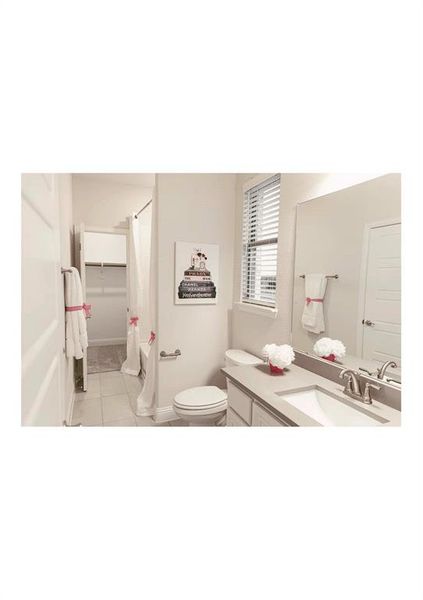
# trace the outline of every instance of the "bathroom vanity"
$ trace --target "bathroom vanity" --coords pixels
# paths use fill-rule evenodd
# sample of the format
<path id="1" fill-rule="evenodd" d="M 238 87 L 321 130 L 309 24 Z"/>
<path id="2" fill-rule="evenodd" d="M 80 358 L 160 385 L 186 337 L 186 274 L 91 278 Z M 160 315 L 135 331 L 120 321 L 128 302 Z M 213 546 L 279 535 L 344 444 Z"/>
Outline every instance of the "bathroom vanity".
<path id="1" fill-rule="evenodd" d="M 293 364 L 281 375 L 271 375 L 267 365 L 227 367 L 221 370 L 227 378 L 228 390 L 228 402 L 227 425 L 232 426 L 400 426 L 400 390 L 393 390 L 398 397 L 398 402 L 390 402 L 391 406 L 385 403 L 385 387 L 392 391 L 392 387 L 383 385 L 380 390 L 375 390 L 371 405 L 366 405 L 361 401 L 350 398 L 344 392 L 343 382 L 334 381 L 302 367 Z"/>

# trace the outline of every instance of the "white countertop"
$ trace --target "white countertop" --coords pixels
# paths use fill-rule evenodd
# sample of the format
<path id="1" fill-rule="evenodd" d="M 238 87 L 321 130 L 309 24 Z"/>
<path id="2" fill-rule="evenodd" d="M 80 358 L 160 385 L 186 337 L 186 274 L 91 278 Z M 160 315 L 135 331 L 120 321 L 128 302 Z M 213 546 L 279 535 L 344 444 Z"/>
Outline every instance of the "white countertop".
<path id="1" fill-rule="evenodd" d="M 321 424 L 287 402 L 278 393 L 290 393 L 318 386 L 343 401 L 353 405 L 360 411 L 377 419 L 387 419 L 387 423 L 375 421 L 375 425 L 396 426 L 401 425 L 401 412 L 375 400 L 371 405 L 366 405 L 362 402 L 351 398 L 343 393 L 344 386 L 316 374 L 312 372 L 292 364 L 282 375 L 271 375 L 267 365 L 251 366 L 236 366 L 223 368 L 222 372 L 231 380 L 259 403 L 268 408 L 274 413 L 286 419 L 299 426 L 321 426 Z"/>

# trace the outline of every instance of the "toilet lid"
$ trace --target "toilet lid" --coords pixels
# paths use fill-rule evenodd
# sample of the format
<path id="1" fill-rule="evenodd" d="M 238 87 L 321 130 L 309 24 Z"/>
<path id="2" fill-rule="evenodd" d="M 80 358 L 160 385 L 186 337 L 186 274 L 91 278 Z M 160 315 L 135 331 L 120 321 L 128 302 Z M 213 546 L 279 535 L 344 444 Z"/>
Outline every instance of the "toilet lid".
<path id="1" fill-rule="evenodd" d="M 215 386 L 201 386 L 199 387 L 189 388 L 177 394 L 174 399 L 175 406 L 190 408 L 204 408 L 214 406 L 221 404 L 225 404 L 228 395 L 222 390 Z"/>
<path id="2" fill-rule="evenodd" d="M 235 364 L 242 365 L 258 365 L 264 363 L 261 359 L 243 350 L 237 349 L 230 349 L 225 352 L 227 358 L 234 362 Z"/>

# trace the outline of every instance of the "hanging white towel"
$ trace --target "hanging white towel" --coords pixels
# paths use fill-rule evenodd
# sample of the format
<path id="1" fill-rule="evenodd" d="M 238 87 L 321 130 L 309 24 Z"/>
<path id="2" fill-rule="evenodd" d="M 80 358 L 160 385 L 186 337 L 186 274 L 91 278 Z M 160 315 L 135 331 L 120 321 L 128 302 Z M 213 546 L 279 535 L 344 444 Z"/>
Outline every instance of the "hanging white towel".
<path id="1" fill-rule="evenodd" d="M 305 303 L 302 318 L 302 324 L 304 329 L 317 334 L 324 332 L 325 328 L 323 305 L 324 298 L 327 282 L 327 280 L 324 274 L 305 274 Z"/>
<path id="2" fill-rule="evenodd" d="M 79 273 L 76 268 L 71 267 L 70 273 L 65 272 L 65 325 L 66 355 L 69 358 L 74 356 L 77 360 L 83 358 L 88 342 L 86 322 L 86 313 L 88 306 L 84 303 L 82 291 L 82 286 Z"/>

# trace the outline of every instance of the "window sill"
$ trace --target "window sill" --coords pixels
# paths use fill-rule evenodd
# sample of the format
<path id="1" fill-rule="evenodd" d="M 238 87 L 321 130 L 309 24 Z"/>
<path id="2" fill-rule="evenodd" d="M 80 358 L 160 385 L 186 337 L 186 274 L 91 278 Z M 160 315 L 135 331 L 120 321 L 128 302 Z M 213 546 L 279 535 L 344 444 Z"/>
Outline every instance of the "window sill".
<path id="1" fill-rule="evenodd" d="M 276 318 L 278 314 L 278 309 L 251 304 L 240 302 L 235 302 L 234 307 L 239 310 L 264 317 L 272 319 Z"/>

